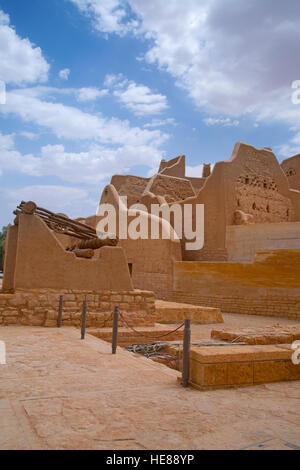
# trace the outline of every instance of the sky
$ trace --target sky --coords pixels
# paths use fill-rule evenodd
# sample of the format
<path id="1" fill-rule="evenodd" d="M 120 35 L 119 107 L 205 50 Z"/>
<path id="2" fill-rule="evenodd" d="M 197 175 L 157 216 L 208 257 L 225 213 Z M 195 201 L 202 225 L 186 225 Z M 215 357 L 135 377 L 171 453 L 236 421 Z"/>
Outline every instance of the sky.
<path id="1" fill-rule="evenodd" d="M 201 176 L 202 164 L 230 159 L 235 142 L 242 141 L 258 147 L 271 147 L 280 161 L 300 152 L 300 99 L 291 99 L 300 87 L 300 0 L 249 0 L 245 2 L 234 0 L 90 0 L 0 0 L 0 228 L 13 220 L 12 212 L 21 200 L 33 200 L 40 206 L 75 217 L 95 214 L 102 191 L 114 173 L 150 176 L 155 173 L 162 158 L 167 159 L 183 154 L 187 156 L 187 175 Z"/>

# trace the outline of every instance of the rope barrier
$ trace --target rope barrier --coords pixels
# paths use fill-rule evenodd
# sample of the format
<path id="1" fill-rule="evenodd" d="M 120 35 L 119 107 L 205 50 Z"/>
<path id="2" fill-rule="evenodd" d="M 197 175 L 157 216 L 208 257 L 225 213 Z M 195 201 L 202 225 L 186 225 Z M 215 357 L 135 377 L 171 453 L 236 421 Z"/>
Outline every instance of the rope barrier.
<path id="1" fill-rule="evenodd" d="M 184 324 L 183 322 L 180 326 L 173 330 L 169 332 L 162 335 L 157 336 L 147 335 L 140 332 L 136 330 L 131 326 L 128 323 L 121 313 L 120 312 L 120 317 L 123 323 L 124 324 L 135 333 L 140 336 L 153 339 L 159 339 L 163 337 L 165 337 L 173 333 L 174 333 L 184 326 Z"/>

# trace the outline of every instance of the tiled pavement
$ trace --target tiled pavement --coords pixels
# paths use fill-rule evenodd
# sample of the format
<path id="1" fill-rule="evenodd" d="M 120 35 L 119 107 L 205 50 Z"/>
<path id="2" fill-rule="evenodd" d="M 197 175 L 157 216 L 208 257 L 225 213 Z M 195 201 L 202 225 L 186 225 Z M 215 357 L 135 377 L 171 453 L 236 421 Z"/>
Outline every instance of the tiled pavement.
<path id="1" fill-rule="evenodd" d="M 112 356 L 109 344 L 89 335 L 81 342 L 79 331 L 73 328 L 51 329 L 28 327 L 1 327 L 0 340 L 5 341 L 7 350 L 7 365 L 0 365 L 0 449 L 217 449 L 235 449 L 256 447 L 263 443 L 263 447 L 292 449 L 300 445 L 300 391 L 299 382 L 277 383 L 238 389 L 201 392 L 191 389 L 183 389 L 177 382 L 178 373 L 162 365 L 119 349 L 116 356 Z"/>

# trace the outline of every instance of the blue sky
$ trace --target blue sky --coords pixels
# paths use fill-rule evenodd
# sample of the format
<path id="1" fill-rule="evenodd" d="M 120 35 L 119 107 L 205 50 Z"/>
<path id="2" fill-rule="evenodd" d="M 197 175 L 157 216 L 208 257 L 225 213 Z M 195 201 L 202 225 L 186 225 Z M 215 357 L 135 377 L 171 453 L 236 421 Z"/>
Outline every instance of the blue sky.
<path id="1" fill-rule="evenodd" d="M 292 83 L 300 78 L 300 2 L 275 0 L 240 2 L 233 0 L 173 0 L 166 2 L 159 0 L 0 0 L 0 80 L 6 84 L 6 103 L 0 105 L 0 227 L 12 221 L 12 213 L 19 201 L 32 199 L 42 206 L 76 217 L 94 214 L 102 191 L 114 173 L 129 173 L 147 176 L 154 173 L 161 158 L 170 158 L 182 154 L 187 155 L 188 175 L 201 176 L 202 164 L 230 158 L 235 142 L 243 141 L 258 147 L 271 147 L 280 160 L 300 152 L 300 106 L 292 103 Z"/>

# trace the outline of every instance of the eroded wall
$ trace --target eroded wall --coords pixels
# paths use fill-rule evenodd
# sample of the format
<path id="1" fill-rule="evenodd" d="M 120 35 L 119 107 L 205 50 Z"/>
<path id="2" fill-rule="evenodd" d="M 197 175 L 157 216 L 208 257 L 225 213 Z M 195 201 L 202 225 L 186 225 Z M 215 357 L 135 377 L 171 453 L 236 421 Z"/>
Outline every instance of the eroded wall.
<path id="1" fill-rule="evenodd" d="M 282 162 L 281 166 L 288 180 L 290 188 L 293 189 L 300 191 L 300 154 L 299 154 L 287 159 Z"/>
<path id="2" fill-rule="evenodd" d="M 127 196 L 128 200 L 128 205 L 130 206 L 139 202 L 144 191 L 147 185 L 151 178 L 138 177 L 133 175 L 114 175 L 111 180 L 111 184 L 115 187 L 117 191 L 120 196 Z"/>
<path id="3" fill-rule="evenodd" d="M 181 204 L 189 203 L 193 205 L 204 204 L 205 220 L 205 241 L 203 249 L 196 251 L 183 251 L 183 259 L 193 261 L 217 260 L 226 261 L 228 257 L 226 242 L 226 226 L 236 224 L 236 211 L 246 214 L 253 224 L 300 221 L 300 192 L 290 189 L 287 177 L 282 170 L 276 157 L 270 149 L 257 149 L 250 145 L 241 142 L 236 144 L 230 160 L 216 163 L 210 176 L 206 177 L 205 182 L 195 198 L 186 198 Z"/>
<path id="4" fill-rule="evenodd" d="M 270 149 L 257 149 L 249 145 L 242 143 L 238 143 L 235 147 L 231 158 L 225 168 L 226 199 L 227 225 L 234 224 L 234 211 L 239 210 L 252 215 L 254 223 L 262 223 L 267 222 L 271 223 L 292 221 L 297 220 L 296 209 L 294 206 L 294 195 L 290 190 L 288 181 L 280 166 L 276 157 Z"/>
<path id="5" fill-rule="evenodd" d="M 300 222 L 285 222 L 281 223 L 258 224 L 244 225 L 226 226 L 226 246 L 228 253 L 228 261 L 253 261 L 254 258 L 257 251 L 264 250 L 289 249 L 300 249 Z"/>
<path id="6" fill-rule="evenodd" d="M 132 280 L 129 273 L 127 261 L 122 247 L 104 247 L 99 250 L 100 257 L 96 259 L 87 259 L 77 258 L 74 253 L 67 252 L 52 232 L 38 216 L 20 214 L 18 226 L 10 227 L 8 231 L 7 246 L 4 269 L 3 289 L 8 291 L 20 289 L 49 288 L 54 289 L 105 290 L 124 291 L 133 290 Z M 10 260 L 15 258 L 15 263 L 11 264 Z"/>
<path id="7" fill-rule="evenodd" d="M 185 176 L 185 157 L 186 156 L 183 155 L 176 157 L 175 158 L 168 161 L 162 160 L 160 164 L 159 171 L 160 174 L 162 174 L 175 177 L 184 178 Z"/>
<path id="8" fill-rule="evenodd" d="M 167 222 L 145 212 L 140 212 L 141 216 L 147 225 L 149 234 L 151 234 L 151 222 L 156 218 L 160 229 L 160 234 L 159 239 L 143 239 L 133 240 L 129 238 L 119 240 L 119 246 L 123 248 L 131 271 L 133 284 L 135 288 L 149 290 L 154 292 L 158 298 L 165 299 L 170 299 L 172 288 L 173 260 L 182 260 L 181 249 L 181 245 L 179 240 L 172 239 L 172 229 Z M 101 204 L 109 203 L 115 207 L 117 219 L 116 234 L 120 237 L 120 226 L 119 221 L 120 215 L 120 211 L 127 221 L 127 227 L 136 216 L 129 216 L 127 210 L 119 201 L 119 196 L 116 188 L 112 185 L 108 185 L 103 191 L 101 199 Z M 86 223 L 96 228 L 102 217 L 92 218 L 85 219 Z M 162 239 L 162 223 L 166 229 L 170 228 L 171 239 Z"/>
<path id="9" fill-rule="evenodd" d="M 195 196 L 195 193 L 191 183 L 188 179 L 180 178 L 176 178 L 162 174 L 158 174 L 151 178 L 144 192 L 149 192 L 157 196 L 162 196 L 167 203 L 171 203 L 188 198 L 189 197 Z"/>

